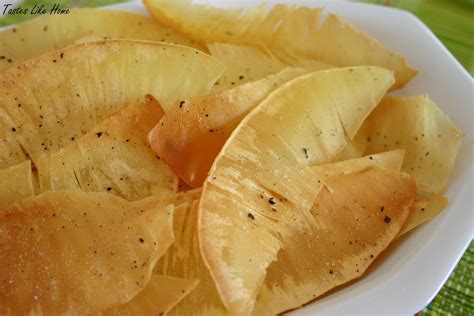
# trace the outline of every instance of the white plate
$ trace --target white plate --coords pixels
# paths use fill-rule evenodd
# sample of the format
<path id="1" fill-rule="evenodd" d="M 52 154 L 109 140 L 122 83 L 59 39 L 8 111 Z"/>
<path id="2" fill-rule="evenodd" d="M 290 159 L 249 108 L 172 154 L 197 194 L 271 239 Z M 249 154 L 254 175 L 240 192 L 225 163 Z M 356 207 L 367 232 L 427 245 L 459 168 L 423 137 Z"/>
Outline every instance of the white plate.
<path id="1" fill-rule="evenodd" d="M 465 135 L 457 161 L 455 170 L 446 193 L 450 201 L 445 211 L 439 216 L 391 246 L 381 260 L 362 279 L 292 313 L 296 315 L 308 315 L 312 314 L 325 315 L 357 314 L 362 315 L 412 315 L 426 306 L 440 289 L 472 239 L 474 228 L 472 187 L 474 183 L 473 178 L 473 82 L 472 78 L 424 24 L 410 13 L 401 10 L 374 5 L 337 1 L 319 1 L 301 0 L 287 2 L 315 7 L 323 4 L 328 11 L 332 11 L 351 22 L 361 30 L 376 38 L 387 46 L 407 56 L 409 63 L 419 69 L 421 73 L 402 90 L 395 93 L 401 95 L 428 94 L 454 122 L 464 131 Z M 255 6 L 259 1 L 251 0 L 234 1 L 200 0 L 198 1 L 224 7 Z M 147 14 L 141 3 L 128 3 L 109 7 Z"/>

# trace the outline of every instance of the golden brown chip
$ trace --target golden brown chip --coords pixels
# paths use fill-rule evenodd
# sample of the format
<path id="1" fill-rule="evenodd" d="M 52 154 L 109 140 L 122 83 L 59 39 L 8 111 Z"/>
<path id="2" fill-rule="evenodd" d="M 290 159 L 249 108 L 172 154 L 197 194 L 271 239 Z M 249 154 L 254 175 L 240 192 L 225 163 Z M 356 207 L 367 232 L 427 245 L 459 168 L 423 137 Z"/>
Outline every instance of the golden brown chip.
<path id="1" fill-rule="evenodd" d="M 369 129 L 369 144 L 366 154 L 375 153 L 395 149 L 404 149 L 406 153 L 402 169 L 401 170 L 414 176 L 416 180 L 419 193 L 423 195 L 442 194 L 444 191 L 453 168 L 463 135 L 461 131 L 441 111 L 435 103 L 425 96 L 404 97 L 386 96 L 369 117 L 366 123 Z"/>
<path id="2" fill-rule="evenodd" d="M 264 279 L 267 267 L 277 259 L 277 253 L 284 244 L 283 234 L 294 224 L 295 214 L 301 214 L 309 220 L 309 211 L 322 185 L 321 179 L 310 165 L 330 162 L 347 144 L 348 135 L 355 134 L 357 128 L 380 100 L 394 80 L 391 72 L 377 67 L 355 67 L 317 72 L 297 78 L 277 89 L 247 116 L 234 131 L 217 157 L 204 184 L 200 205 L 198 228 L 200 247 L 203 258 L 215 282 L 225 306 L 231 313 L 248 314 L 252 310 L 258 290 Z M 355 115 L 339 115 L 343 111 L 351 111 Z"/>
<path id="3" fill-rule="evenodd" d="M 248 9 L 226 9 L 216 8 L 196 3 L 191 0 L 144 0 L 145 5 L 149 11 L 159 22 L 186 34 L 197 41 L 208 43 L 219 42 L 237 44 L 265 45 L 273 52 L 280 52 L 286 63 L 296 62 L 292 66 L 299 67 L 311 60 L 322 65 L 333 65 L 339 67 L 366 65 L 372 65 L 394 70 L 396 82 L 392 88 L 400 88 L 415 76 L 417 71 L 408 64 L 403 56 L 384 46 L 378 41 L 361 32 L 348 22 L 342 20 L 334 14 L 330 14 L 323 19 L 321 8 L 296 7 L 285 4 L 275 4 L 269 12 L 264 4 Z"/>
<path id="4" fill-rule="evenodd" d="M 111 114 L 124 106 L 140 99 L 146 94 L 152 94 L 166 110 L 178 100 L 188 97 L 207 94 L 222 72 L 224 67 L 220 61 L 191 48 L 155 42 L 123 40 L 115 40 L 82 44 L 44 55 L 4 72 L 0 74 L 0 169 L 21 162 L 30 156 L 34 164 L 41 154 L 55 152 L 79 138 Z"/>
<path id="5" fill-rule="evenodd" d="M 128 303 L 114 307 L 100 314 L 103 315 L 160 315 L 167 313 L 194 289 L 200 281 L 196 280 L 190 280 L 158 275 L 152 275 L 148 284 L 141 292 Z"/>
<path id="6" fill-rule="evenodd" d="M 411 211 L 407 221 L 399 234 L 399 236 L 434 218 L 444 209 L 447 204 L 448 200 L 445 196 L 441 195 L 437 195 L 426 199 L 417 200 L 412 207 Z"/>
<path id="7" fill-rule="evenodd" d="M 372 262 L 388 245 L 396 237 L 409 215 L 411 206 L 416 196 L 416 188 L 414 180 L 406 174 L 374 167 L 349 174 L 335 175 L 325 179 L 327 186 L 319 194 L 309 214 L 298 212 L 294 213 L 295 221 L 293 226 L 289 226 L 283 234 L 284 246 L 278 254 L 278 259 L 269 266 L 265 281 L 259 292 L 254 313 L 256 315 L 281 313 L 287 310 L 297 308 L 323 294 L 333 288 L 361 276 Z"/>
<path id="8" fill-rule="evenodd" d="M 191 202 L 187 202 L 176 207 L 174 212 L 173 225 L 175 240 L 166 253 L 158 262 L 154 270 L 155 273 L 188 279 L 199 279 L 199 283 L 193 291 L 188 295 L 175 307 L 170 312 L 171 315 L 222 315 L 226 313 L 224 306 L 221 301 L 214 282 L 209 272 L 202 259 L 199 248 L 197 230 L 198 204 L 198 200 Z"/>
<path id="9" fill-rule="evenodd" d="M 180 33 L 158 23 L 151 18 L 130 12 L 82 8 L 71 10 L 70 14 L 64 15 L 45 15 L 19 24 L 12 28 L 0 32 L 0 53 L 5 58 L 0 58 L 0 71 L 17 65 L 45 53 L 66 47 L 75 43 L 79 40 L 84 41 L 125 38 L 129 39 L 150 40 L 174 43 L 200 48 L 204 48 Z"/>
<path id="10" fill-rule="evenodd" d="M 24 200 L 2 211 L 0 215 L 0 306 L 0 314 L 92 314 L 129 301 L 147 285 L 156 262 L 166 251 L 173 241 L 172 220 L 173 206 L 159 206 L 153 199 L 131 203 L 111 194 L 59 191 L 46 193 Z"/>
<path id="11" fill-rule="evenodd" d="M 8 206 L 25 198 L 30 197 L 35 195 L 35 181 L 31 167 L 31 161 L 28 160 L 5 169 L 0 169 L 0 210 Z"/>
<path id="12" fill-rule="evenodd" d="M 306 73 L 305 71 L 297 69 L 286 69 L 281 72 L 258 81 L 246 84 L 224 92 L 204 97 L 199 97 L 183 100 L 167 113 L 160 122 L 150 133 L 148 137 L 151 148 L 160 157 L 188 184 L 193 187 L 201 186 L 215 158 L 229 136 L 245 115 L 255 107 L 270 93 L 284 83 Z"/>
<path id="13" fill-rule="evenodd" d="M 41 190 L 46 191 L 68 189 L 77 189 L 90 192 L 109 192 L 120 196 L 128 200 L 135 200 L 152 195 L 166 194 L 177 190 L 178 184 L 178 178 L 165 163 L 165 162 L 155 155 L 146 143 L 147 134 L 158 122 L 164 113 L 159 103 L 152 96 L 147 96 L 145 100 L 129 105 L 112 115 L 89 132 L 68 146 L 52 154 L 39 157 L 37 165 L 40 181 Z"/>

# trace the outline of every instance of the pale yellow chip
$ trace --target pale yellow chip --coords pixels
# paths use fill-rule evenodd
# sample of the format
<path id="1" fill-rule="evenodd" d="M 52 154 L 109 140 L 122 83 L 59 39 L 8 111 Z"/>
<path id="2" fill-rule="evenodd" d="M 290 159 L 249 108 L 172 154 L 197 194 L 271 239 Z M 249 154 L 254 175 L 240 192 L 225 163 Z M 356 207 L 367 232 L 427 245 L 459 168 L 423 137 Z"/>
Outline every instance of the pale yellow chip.
<path id="1" fill-rule="evenodd" d="M 252 83 L 248 83 L 230 90 L 208 96 L 192 98 L 184 100 L 178 104 L 166 114 L 157 126 L 150 132 L 148 139 L 151 146 L 156 155 L 165 160 L 168 165 L 191 187 L 197 187 L 202 185 L 215 158 L 229 136 L 245 115 L 258 105 L 266 96 L 286 82 L 306 73 L 303 69 L 285 69 L 279 73 Z"/>
<path id="2" fill-rule="evenodd" d="M 120 315 L 161 315 L 168 312 L 193 290 L 198 285 L 199 281 L 195 279 L 191 280 L 159 275 L 152 275 L 148 284 L 141 292 L 128 303 L 114 307 L 100 314 L 105 316 Z"/>
<path id="3" fill-rule="evenodd" d="M 445 196 L 441 195 L 436 195 L 429 198 L 418 200 L 415 202 L 410 212 L 410 216 L 398 236 L 400 236 L 422 224 L 432 219 L 438 215 L 444 209 L 447 204 L 448 200 Z"/>
<path id="4" fill-rule="evenodd" d="M 228 140 L 217 157 L 204 184 L 200 205 L 198 229 L 201 252 L 213 278 L 226 308 L 232 313 L 247 314 L 252 310 L 258 290 L 264 279 L 267 267 L 277 259 L 278 251 L 285 246 L 284 234 L 294 223 L 294 214 L 308 214 L 322 186 L 321 178 L 310 165 L 330 162 L 347 144 L 348 134 L 359 125 L 378 103 L 394 80 L 390 71 L 375 67 L 357 67 L 316 72 L 293 80 L 276 90 L 244 118 Z M 350 110 L 355 115 L 339 114 L 341 110 Z"/>
<path id="5" fill-rule="evenodd" d="M 69 46 L 79 41 L 83 42 L 88 41 L 125 38 L 130 39 L 160 41 L 196 47 L 202 49 L 203 47 L 174 30 L 157 23 L 154 19 L 138 14 L 122 11 L 82 8 L 71 10 L 70 14 L 64 15 L 42 15 L 34 19 L 20 23 L 12 28 L 0 32 L 0 55 L 4 58 L 0 58 L 0 71 L 10 68 L 42 54 Z"/>
<path id="6" fill-rule="evenodd" d="M 222 315 L 226 314 L 225 308 L 221 301 L 214 282 L 209 272 L 202 259 L 199 247 L 197 230 L 198 206 L 198 200 L 194 200 L 180 205 L 175 208 L 173 223 L 175 241 L 170 247 L 164 256 L 160 259 L 155 267 L 154 272 L 160 274 L 187 279 L 199 279 L 199 283 L 193 291 L 188 295 L 175 307 L 171 310 L 169 314 L 174 315 Z"/>
<path id="7" fill-rule="evenodd" d="M 160 206 L 154 198 L 130 203 L 111 194 L 64 191 L 46 193 L 23 200 L 0 212 L 0 294 L 0 314 L 53 314 L 92 314 L 129 301 L 145 288 L 151 276 L 153 267 L 157 261 L 166 251 L 173 241 L 172 220 L 173 206 Z"/>
<path id="8" fill-rule="evenodd" d="M 368 145 L 367 139 L 369 135 L 369 130 L 367 125 L 363 124 L 359 129 L 353 139 L 348 140 L 346 147 L 340 152 L 339 152 L 334 160 L 336 161 L 340 161 L 362 157 L 365 153 L 367 151 Z"/>
<path id="9" fill-rule="evenodd" d="M 55 152 L 81 137 L 112 113 L 126 105 L 141 99 L 146 94 L 152 94 L 160 103 L 165 111 L 178 100 L 188 97 L 207 94 L 225 68 L 220 61 L 195 49 L 163 43 L 125 40 L 110 41 L 81 44 L 41 56 L 0 74 L 0 169 L 18 163 L 30 157 L 34 164 L 41 154 Z"/>
<path id="10" fill-rule="evenodd" d="M 386 96 L 369 117 L 366 123 L 369 129 L 369 144 L 366 154 L 381 152 L 394 149 L 404 149 L 406 153 L 402 170 L 414 176 L 417 182 L 418 191 L 421 195 L 442 194 L 445 189 L 452 171 L 463 136 L 461 131 L 441 111 L 435 103 L 425 96 L 404 97 Z"/>
<path id="11" fill-rule="evenodd" d="M 221 92 L 248 82 L 256 81 L 281 71 L 289 66 L 276 58 L 270 53 L 263 48 L 259 48 L 245 45 L 237 45 L 222 43 L 216 43 L 207 45 L 211 55 L 219 59 L 227 66 L 226 70 L 213 88 L 212 92 L 215 93 Z"/>
<path id="12" fill-rule="evenodd" d="M 391 151 L 370 155 L 360 158 L 352 159 L 314 167 L 324 179 L 330 178 L 331 176 L 361 172 L 370 168 L 377 167 L 397 171 L 401 171 L 405 153 L 405 150 L 393 150 Z M 398 236 L 400 236 L 431 219 L 438 215 L 445 207 L 447 203 L 447 198 L 442 195 L 438 195 L 427 198 L 422 198 L 415 201 L 410 209 L 408 218 Z M 329 184 L 325 184 L 332 194 L 334 190 Z"/>
<path id="13" fill-rule="evenodd" d="M 5 169 L 0 169 L 0 210 L 8 206 L 25 198 L 30 197 L 35 195 L 35 180 L 32 171 L 31 161 L 27 160 L 17 165 L 15 165 Z"/>
<path id="14" fill-rule="evenodd" d="M 348 174 L 333 175 L 324 179 L 327 185 L 319 194 L 312 208 L 308 213 L 296 212 L 291 215 L 295 217 L 294 225 L 289 225 L 284 234 L 284 246 L 278 254 L 278 259 L 269 266 L 265 280 L 258 294 L 254 314 L 259 315 L 265 314 L 272 315 L 279 314 L 291 309 L 297 308 L 313 300 L 337 286 L 361 276 L 372 262 L 389 244 L 397 235 L 404 224 L 410 212 L 410 208 L 416 197 L 416 186 L 414 180 L 406 174 L 375 167 Z M 366 158 L 361 158 L 363 164 Z"/>
<path id="15" fill-rule="evenodd" d="M 391 151 L 370 155 L 363 157 L 346 160 L 333 163 L 316 166 L 312 167 L 324 178 L 328 178 L 332 176 L 361 172 L 368 169 L 376 167 L 400 172 L 405 154 L 403 150 L 393 150 Z"/>
<path id="16" fill-rule="evenodd" d="M 382 67 L 393 70 L 395 74 L 396 82 L 392 88 L 400 88 L 416 75 L 417 70 L 408 65 L 403 56 L 384 46 L 378 41 L 361 32 L 348 22 L 342 20 L 334 14 L 330 14 L 323 19 L 321 8 L 296 7 L 286 4 L 275 4 L 270 11 L 264 4 L 248 9 L 228 9 L 216 8 L 186 0 L 144 0 L 145 5 L 151 14 L 160 22 L 184 33 L 196 40 L 205 43 L 219 42 L 237 44 L 265 45 L 273 52 L 279 52 L 285 61 L 293 66 L 311 65 L 315 64 L 340 67 L 370 65 Z"/>
<path id="17" fill-rule="evenodd" d="M 128 200 L 136 200 L 152 195 L 166 194 L 177 191 L 178 185 L 178 179 L 165 162 L 155 155 L 146 143 L 147 134 L 158 122 L 164 113 L 158 102 L 148 95 L 145 100 L 129 105 L 112 115 L 79 139 L 55 153 L 39 157 L 37 165 L 41 190 L 46 191 L 68 189 L 68 190 L 77 189 L 90 192 L 109 192 L 120 196 Z"/>

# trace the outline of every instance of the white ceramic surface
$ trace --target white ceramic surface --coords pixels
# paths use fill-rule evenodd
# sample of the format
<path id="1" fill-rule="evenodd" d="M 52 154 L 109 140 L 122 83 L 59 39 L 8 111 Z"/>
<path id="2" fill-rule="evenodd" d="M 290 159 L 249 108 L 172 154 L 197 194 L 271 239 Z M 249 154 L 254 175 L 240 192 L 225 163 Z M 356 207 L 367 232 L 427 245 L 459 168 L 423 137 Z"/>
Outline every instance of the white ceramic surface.
<path id="1" fill-rule="evenodd" d="M 319 1 L 301 0 L 287 2 L 315 7 L 323 5 L 328 11 L 332 11 L 351 22 L 361 30 L 376 38 L 385 45 L 407 56 L 409 63 L 419 69 L 420 74 L 403 89 L 394 94 L 411 95 L 428 94 L 441 108 L 464 132 L 465 136 L 449 186 L 447 193 L 449 200 L 448 206 L 442 214 L 401 240 L 394 243 L 387 252 L 363 278 L 293 313 L 297 315 L 412 315 L 426 306 L 440 289 L 460 258 L 473 237 L 474 229 L 473 194 L 473 127 L 474 87 L 472 78 L 424 24 L 413 15 L 401 10 L 380 6 L 340 1 Z M 198 0 L 207 3 L 222 7 L 243 7 L 258 4 L 257 0 L 226 1 L 210 0 Z M 111 6 L 110 8 L 127 10 L 147 14 L 140 2 Z"/>

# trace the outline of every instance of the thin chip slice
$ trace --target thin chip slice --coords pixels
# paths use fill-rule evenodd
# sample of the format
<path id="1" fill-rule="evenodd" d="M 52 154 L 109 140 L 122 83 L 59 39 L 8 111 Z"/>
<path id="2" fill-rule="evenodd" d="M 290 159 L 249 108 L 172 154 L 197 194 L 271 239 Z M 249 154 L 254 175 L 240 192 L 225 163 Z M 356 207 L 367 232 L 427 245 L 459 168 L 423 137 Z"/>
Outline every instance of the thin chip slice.
<path id="1" fill-rule="evenodd" d="M 27 160 L 25 153 L 30 156 L 34 164 L 39 155 L 54 152 L 76 140 L 111 114 L 124 106 L 140 99 L 146 94 L 151 94 L 156 97 L 165 110 L 177 101 L 187 97 L 206 95 L 222 72 L 224 67 L 220 61 L 191 48 L 162 43 L 125 40 L 115 40 L 82 44 L 44 55 L 0 74 L 0 141 L 0 169 Z"/>
<path id="2" fill-rule="evenodd" d="M 213 93 L 221 92 L 245 83 L 259 80 L 268 76 L 279 72 L 289 66 L 276 58 L 270 53 L 263 49 L 259 49 L 255 47 L 243 45 L 237 45 L 221 43 L 216 43 L 207 45 L 211 55 L 222 61 L 228 67 L 212 90 Z"/>
<path id="3" fill-rule="evenodd" d="M 313 71 L 325 70 L 329 69 L 336 68 L 336 66 L 314 59 L 300 56 L 296 55 L 284 50 L 275 50 L 271 52 L 278 58 L 278 59 L 282 61 L 286 64 L 293 67 L 302 68 Z"/>
<path id="4" fill-rule="evenodd" d="M 312 167 L 325 179 L 339 175 L 350 174 L 364 171 L 365 170 L 376 167 L 396 171 L 400 171 L 403 163 L 405 152 L 402 150 L 394 150 L 390 151 L 347 160 Z"/>
<path id="5" fill-rule="evenodd" d="M 370 139 L 369 146 L 366 154 L 375 153 L 395 149 L 405 149 L 406 153 L 402 170 L 414 176 L 416 180 L 419 193 L 423 195 L 438 195 L 444 192 L 450 175 L 454 166 L 455 160 L 463 137 L 462 133 L 441 111 L 435 103 L 425 96 L 404 97 L 386 96 L 372 113 L 365 124 L 368 124 Z"/>
<path id="6" fill-rule="evenodd" d="M 285 233 L 285 244 L 278 254 L 278 258 L 268 269 L 265 281 L 259 292 L 254 315 L 274 315 L 299 307 L 320 296 L 331 289 L 361 276 L 372 262 L 389 244 L 397 235 L 404 224 L 410 212 L 410 208 L 416 196 L 416 186 L 414 181 L 408 174 L 377 168 L 371 168 L 359 172 L 331 176 L 325 180 L 329 187 L 325 187 L 318 196 L 310 213 L 310 220 L 300 214 L 294 213 L 296 225 L 288 227 Z"/>
<path id="7" fill-rule="evenodd" d="M 151 276 L 154 265 L 165 252 L 173 241 L 172 220 L 173 206 L 159 206 L 154 199 L 130 203 L 112 194 L 59 191 L 42 194 L 22 201 L 0 212 L 0 260 L 2 264 L 0 270 L 0 314 L 38 314 L 92 314 L 129 301 L 145 288 Z"/>
<path id="8" fill-rule="evenodd" d="M 149 282 L 143 291 L 142 291 L 128 303 L 114 307 L 100 314 L 105 316 L 120 315 L 160 315 L 167 313 L 194 289 L 198 284 L 200 280 L 190 280 L 178 278 L 159 275 L 152 275 Z"/>
<path id="9" fill-rule="evenodd" d="M 375 154 L 363 157 L 314 167 L 324 179 L 340 174 L 348 174 L 357 172 L 361 172 L 369 168 L 378 167 L 395 171 L 401 171 L 405 152 L 404 150 L 392 150 L 392 151 Z M 438 195 L 427 198 L 416 199 L 410 210 L 408 218 L 398 236 L 400 236 L 437 216 L 445 207 L 448 201 L 446 197 L 442 195 Z M 328 184 L 325 185 L 332 193 L 335 190 Z"/>
<path id="10" fill-rule="evenodd" d="M 46 191 L 78 189 L 89 192 L 109 192 L 120 196 L 128 200 L 136 200 L 152 195 L 159 195 L 177 191 L 178 185 L 178 179 L 165 162 L 155 155 L 146 143 L 147 134 L 158 122 L 164 113 L 159 103 L 152 96 L 147 96 L 144 100 L 127 106 L 108 118 L 72 144 L 52 154 L 39 156 L 37 164 L 41 190 Z"/>
<path id="11" fill-rule="evenodd" d="M 225 308 L 221 301 L 214 282 L 209 272 L 202 259 L 199 249 L 197 230 L 198 206 L 199 200 L 192 202 L 187 202 L 176 207 L 174 212 L 173 225 L 175 240 L 166 253 L 158 262 L 155 267 L 154 272 L 159 274 L 188 279 L 199 279 L 199 285 L 175 307 L 171 310 L 169 314 L 174 315 L 222 315 L 226 314 Z"/>
<path id="12" fill-rule="evenodd" d="M 281 72 L 258 81 L 250 83 L 213 95 L 188 99 L 181 102 L 166 114 L 157 126 L 150 132 L 148 139 L 153 151 L 166 162 L 179 177 L 192 187 L 198 187 L 202 185 L 215 158 L 229 136 L 245 115 L 258 105 L 266 96 L 286 82 L 306 73 L 304 70 L 294 69 L 286 69 Z"/>
<path id="13" fill-rule="evenodd" d="M 214 279 L 225 306 L 230 312 L 238 314 L 249 314 L 253 307 L 258 290 L 264 279 L 267 267 L 275 260 L 284 242 L 281 237 L 295 224 L 294 219 L 300 215 L 310 221 L 310 210 L 322 184 L 320 177 L 310 165 L 330 162 L 347 144 L 348 134 L 363 121 L 380 100 L 394 80 L 390 71 L 375 67 L 355 67 L 316 72 L 297 78 L 277 89 L 243 119 L 226 143 L 217 157 L 204 184 L 200 205 L 198 227 L 199 240 L 202 256 Z M 339 110 L 352 111 L 354 115 L 339 116 Z"/>
<path id="14" fill-rule="evenodd" d="M 333 161 L 342 161 L 362 157 L 365 153 L 367 151 L 368 145 L 367 139 L 369 135 L 369 130 L 367 126 L 363 124 L 356 134 L 353 139 L 350 140 L 346 146 L 336 157 Z"/>
<path id="15" fill-rule="evenodd" d="M 5 169 L 0 169 L 0 210 L 12 204 L 21 200 L 35 195 L 35 181 L 31 167 L 31 161 L 28 160 Z"/>
<path id="16" fill-rule="evenodd" d="M 185 45 L 199 48 L 203 48 L 180 33 L 158 23 L 154 19 L 130 12 L 82 8 L 71 10 L 70 14 L 64 15 L 43 15 L 37 18 L 19 24 L 12 28 L 0 32 L 0 51 L 3 58 L 0 58 L 0 71 L 17 65 L 45 53 L 66 47 L 73 44 L 79 40 L 83 41 L 126 38 L 127 39 L 147 40 L 160 41 Z"/>
<path id="17" fill-rule="evenodd" d="M 400 236 L 404 234 L 422 224 L 432 219 L 438 215 L 444 209 L 447 204 L 448 200 L 445 196 L 441 195 L 437 195 L 426 199 L 417 200 L 414 204 L 410 213 L 410 215 L 407 221 L 403 227 L 399 235 Z"/>
<path id="18" fill-rule="evenodd" d="M 215 8 L 187 0 L 144 0 L 145 5 L 151 14 L 160 22 L 166 25 L 186 34 L 197 41 L 210 43 L 219 42 L 237 44 L 265 45 L 273 52 L 280 52 L 288 57 L 285 61 L 297 60 L 292 66 L 302 66 L 298 59 L 306 60 L 312 59 L 319 63 L 342 67 L 364 65 L 372 65 L 394 70 L 396 82 L 392 88 L 400 88 L 416 75 L 417 71 L 406 63 L 405 58 L 391 49 L 385 47 L 378 41 L 361 32 L 348 22 L 342 20 L 334 14 L 329 14 L 323 21 L 321 8 L 296 7 L 284 4 L 275 4 L 269 12 L 265 5 L 247 9 L 227 9 Z"/>

